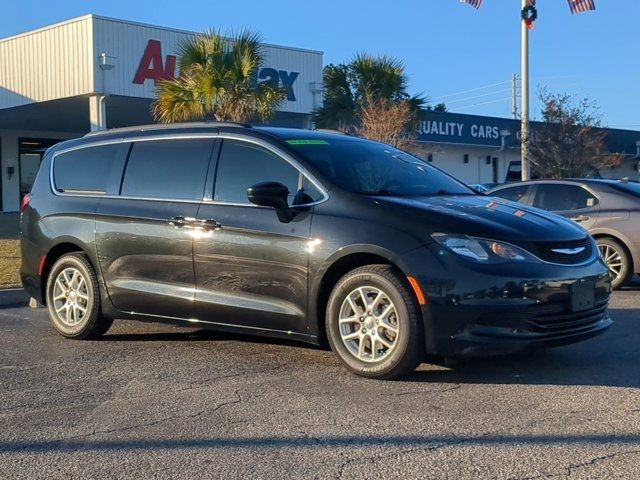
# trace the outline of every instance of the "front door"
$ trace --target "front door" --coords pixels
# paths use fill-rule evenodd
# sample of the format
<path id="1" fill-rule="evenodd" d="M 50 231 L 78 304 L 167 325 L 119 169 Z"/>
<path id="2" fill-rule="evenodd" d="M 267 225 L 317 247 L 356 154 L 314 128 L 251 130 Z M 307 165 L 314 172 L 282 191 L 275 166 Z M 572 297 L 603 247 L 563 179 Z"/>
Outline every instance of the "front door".
<path id="1" fill-rule="evenodd" d="M 101 200 L 96 213 L 96 243 L 104 279 L 111 301 L 121 311 L 185 319 L 193 318 L 194 313 L 195 281 L 192 252 L 196 213 L 203 197 L 205 182 L 214 143 L 213 139 L 173 139 L 141 141 L 132 144 L 126 165 L 119 195 L 108 195 Z"/>
<path id="2" fill-rule="evenodd" d="M 257 329 L 264 329 L 304 333 L 306 328 L 308 251 L 311 220 L 311 209 L 298 213 L 290 223 L 282 223 L 272 208 L 258 207 L 249 203 L 246 193 L 248 187 L 260 182 L 273 181 L 280 182 L 289 188 L 291 204 L 302 196 L 297 192 L 316 188 L 305 185 L 308 181 L 295 167 L 266 147 L 234 139 L 224 139 L 221 146 L 212 202 L 203 202 L 198 213 L 198 221 L 209 223 L 210 227 L 203 229 L 194 241 L 194 262 L 196 277 L 196 317 L 203 321 L 236 325 Z"/>

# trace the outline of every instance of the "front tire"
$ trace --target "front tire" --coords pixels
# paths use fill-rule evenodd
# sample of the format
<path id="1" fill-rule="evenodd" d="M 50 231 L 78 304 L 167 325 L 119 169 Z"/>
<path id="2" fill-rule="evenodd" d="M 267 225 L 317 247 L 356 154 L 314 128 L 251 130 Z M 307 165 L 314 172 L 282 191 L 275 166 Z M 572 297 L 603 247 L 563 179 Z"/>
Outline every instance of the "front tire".
<path id="1" fill-rule="evenodd" d="M 104 318 L 101 313 L 99 288 L 96 274 L 91 264 L 85 255 L 81 253 L 70 253 L 59 258 L 52 267 L 48 277 L 46 294 L 47 306 L 52 323 L 58 332 L 65 337 L 75 339 L 94 339 L 107 332 L 112 323 L 111 319 Z"/>
<path id="2" fill-rule="evenodd" d="M 337 353 L 348 369 L 360 376 L 381 379 L 394 379 L 410 373 L 424 360 L 424 337 L 421 317 L 417 301 L 406 280 L 396 269 L 388 265 L 369 265 L 352 270 L 337 283 L 329 297 L 326 314 L 327 336 L 332 350 Z"/>
<path id="3" fill-rule="evenodd" d="M 603 237 L 596 240 L 601 255 L 610 272 L 612 289 L 617 289 L 623 286 L 629 282 L 633 276 L 633 270 L 630 257 L 625 247 L 614 239 L 606 237 Z"/>

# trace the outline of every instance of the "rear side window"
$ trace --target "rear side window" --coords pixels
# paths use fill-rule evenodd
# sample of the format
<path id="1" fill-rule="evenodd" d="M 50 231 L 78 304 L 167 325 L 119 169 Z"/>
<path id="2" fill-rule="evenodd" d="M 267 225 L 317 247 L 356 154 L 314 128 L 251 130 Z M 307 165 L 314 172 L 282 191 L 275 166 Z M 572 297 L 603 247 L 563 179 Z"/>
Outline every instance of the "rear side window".
<path id="1" fill-rule="evenodd" d="M 229 139 L 224 139 L 217 170 L 214 200 L 222 202 L 249 204 L 247 197 L 247 189 L 255 184 L 263 182 L 280 182 L 289 188 L 289 204 L 304 204 L 319 200 L 322 196 L 321 192 L 293 166 L 285 160 L 274 153 L 260 146 L 251 143 Z"/>
<path id="2" fill-rule="evenodd" d="M 516 202 L 523 203 L 527 193 L 529 186 L 527 185 L 518 186 L 510 187 L 498 190 L 499 191 L 489 193 L 489 195 L 499 197 L 508 200 Z"/>
<path id="3" fill-rule="evenodd" d="M 79 192 L 106 193 L 107 180 L 119 147 L 118 143 L 84 148 L 60 154 L 55 157 L 54 164 L 54 183 L 57 191 L 66 192 Z"/>
<path id="4" fill-rule="evenodd" d="M 121 195 L 136 197 L 202 201 L 206 177 L 213 146 L 213 139 L 185 139 L 183 140 L 157 140 L 137 142 L 133 145 L 128 159 L 122 184 Z"/>
<path id="5" fill-rule="evenodd" d="M 538 186 L 534 202 L 535 207 L 550 211 L 564 211 L 577 210 L 592 207 L 598 203 L 596 198 L 588 191 L 580 186 L 561 184 L 540 184 Z"/>

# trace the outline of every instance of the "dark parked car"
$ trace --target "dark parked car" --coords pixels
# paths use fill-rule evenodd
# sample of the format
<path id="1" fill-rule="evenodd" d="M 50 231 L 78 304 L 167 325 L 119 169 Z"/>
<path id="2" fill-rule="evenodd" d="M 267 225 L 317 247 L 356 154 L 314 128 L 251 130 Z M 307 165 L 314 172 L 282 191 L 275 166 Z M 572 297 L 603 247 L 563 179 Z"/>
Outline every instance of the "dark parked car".
<path id="1" fill-rule="evenodd" d="M 419 159 L 387 145 L 343 135 L 301 130 L 204 123 L 115 130 L 61 143 L 47 151 L 30 197 L 25 201 L 22 216 L 22 282 L 29 293 L 47 306 L 53 325 L 65 337 L 84 339 L 105 334 L 114 318 L 164 321 L 229 331 L 295 339 L 317 344 L 326 340 L 350 370 L 366 377 L 391 378 L 408 373 L 430 355 L 451 356 L 504 352 L 576 342 L 600 334 L 612 324 L 607 312 L 610 289 L 609 274 L 590 236 L 573 222 L 514 203 L 480 196 L 461 183 Z"/>
<path id="2" fill-rule="evenodd" d="M 628 283 L 635 273 L 640 273 L 640 184 L 626 181 L 595 179 L 541 180 L 501 186 L 491 190 L 487 194 L 503 198 L 557 213 L 580 224 L 595 238 L 601 253 L 611 272 L 613 288 L 621 287 Z"/>

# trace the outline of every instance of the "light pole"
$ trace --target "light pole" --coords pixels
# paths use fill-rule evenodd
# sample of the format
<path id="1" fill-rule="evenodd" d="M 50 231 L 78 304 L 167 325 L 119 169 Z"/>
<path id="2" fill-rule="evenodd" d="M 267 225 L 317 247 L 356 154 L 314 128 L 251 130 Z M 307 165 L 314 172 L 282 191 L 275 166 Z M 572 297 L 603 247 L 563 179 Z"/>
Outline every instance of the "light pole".
<path id="1" fill-rule="evenodd" d="M 530 179 L 530 165 L 528 153 L 529 125 L 529 29 L 526 22 L 522 19 L 521 24 L 521 180 L 526 181 Z M 522 0 L 522 11 L 530 5 L 530 0 Z"/>

